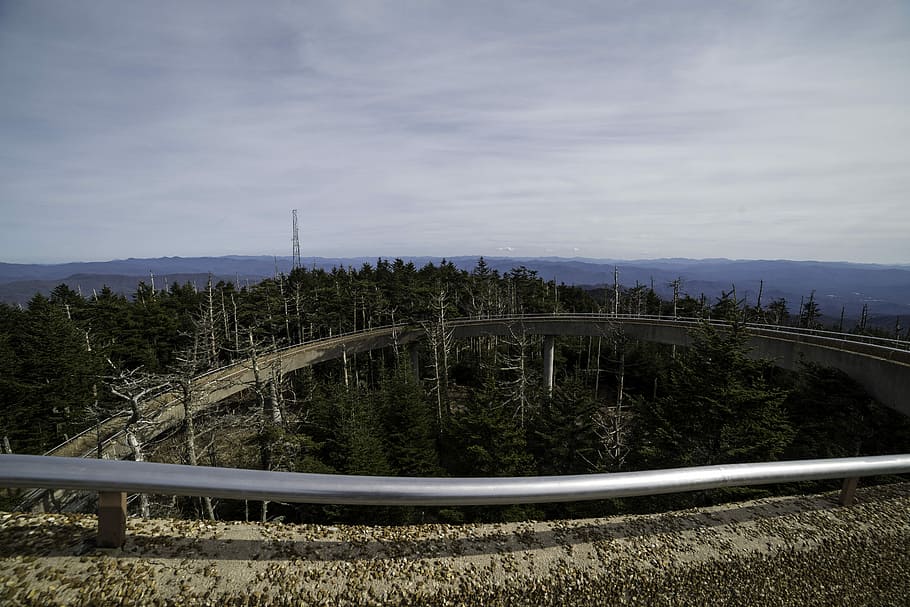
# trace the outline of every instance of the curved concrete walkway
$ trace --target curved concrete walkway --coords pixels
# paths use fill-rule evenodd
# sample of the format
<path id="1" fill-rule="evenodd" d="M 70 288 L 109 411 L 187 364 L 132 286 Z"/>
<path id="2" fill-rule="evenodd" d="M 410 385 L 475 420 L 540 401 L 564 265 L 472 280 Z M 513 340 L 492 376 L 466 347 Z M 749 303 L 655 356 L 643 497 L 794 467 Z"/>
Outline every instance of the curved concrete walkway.
<path id="1" fill-rule="evenodd" d="M 910 415 L 910 348 L 910 344 L 851 335 L 762 325 L 749 325 L 751 356 L 772 360 L 782 368 L 795 369 L 801 360 L 841 369 L 862 384 L 876 399 L 906 415 Z M 449 324 L 456 339 L 484 336 L 508 336 L 520 333 L 543 336 L 610 336 L 620 333 L 638 340 L 687 346 L 691 343 L 690 330 L 700 325 L 700 320 L 582 314 L 560 314 L 452 320 Z M 315 364 L 362 352 L 395 346 L 407 347 L 425 338 L 424 330 L 411 326 L 397 326 L 372 329 L 291 346 L 259 358 L 258 365 L 263 371 L 277 365 L 284 374 Z M 198 392 L 204 395 L 195 405 L 197 412 L 249 388 L 254 383 L 254 373 L 249 359 L 199 376 L 195 381 Z M 105 443 L 105 457 L 120 458 L 127 456 L 127 448 L 113 440 L 122 432 L 126 419 L 119 417 L 103 421 L 100 428 L 93 427 L 51 450 L 46 455 L 81 457 L 91 456 L 95 453 L 99 435 Z M 178 393 L 170 391 L 148 400 L 143 414 L 157 433 L 164 432 L 183 420 L 184 414 Z M 714 322 L 714 326 L 725 328 L 729 324 Z"/>
<path id="2" fill-rule="evenodd" d="M 862 385 L 878 401 L 910 417 L 910 343 L 848 334 L 767 325 L 749 324 L 748 331 L 751 357 L 770 360 L 780 367 L 794 371 L 804 361 L 842 370 Z M 473 320 L 457 320 L 452 323 L 456 339 L 489 335 L 508 336 L 519 332 L 543 336 L 609 336 L 621 334 L 637 340 L 683 346 L 688 346 L 693 342 L 689 332 L 704 322 L 700 320 L 634 316 L 617 316 L 586 314 L 559 314 Z M 729 328 L 729 323 L 715 321 L 709 324 L 720 329 Z"/>
<path id="3" fill-rule="evenodd" d="M 772 360 L 783 368 L 794 369 L 803 360 L 841 369 L 858 381 L 878 400 L 906 415 L 910 415 L 910 348 L 908 343 L 853 335 L 762 325 L 749 325 L 751 356 Z M 543 336 L 612 336 L 620 333 L 638 340 L 686 346 L 691 343 L 690 331 L 703 320 L 585 314 L 561 314 L 557 315 L 532 315 L 478 319 L 456 319 L 449 323 L 455 337 L 461 339 L 483 336 L 510 336 L 520 333 Z M 291 346 L 259 358 L 258 367 L 262 372 L 277 365 L 284 374 L 322 362 L 376 349 L 417 345 L 425 336 L 424 330 L 414 326 L 394 326 L 361 331 Z M 103 458 L 124 459 L 131 455 L 122 437 L 126 419 L 115 416 L 85 431 L 45 454 L 78 458 L 96 456 L 99 437 L 102 442 Z M 194 380 L 197 391 L 205 396 L 194 405 L 197 412 L 249 388 L 254 383 L 254 373 L 250 361 L 246 360 L 202 375 Z M 138 434 L 144 442 L 174 428 L 184 420 L 184 411 L 177 391 L 169 391 L 147 400 L 143 414 L 149 422 Z M 67 501 L 72 494 L 61 491 L 36 490 L 26 495 L 20 505 L 22 509 L 50 509 L 58 501 Z M 728 323 L 713 322 L 713 327 L 728 328 Z M 553 339 L 544 339 L 545 344 L 552 350 Z M 545 361 L 552 365 L 552 357 L 545 354 Z"/>

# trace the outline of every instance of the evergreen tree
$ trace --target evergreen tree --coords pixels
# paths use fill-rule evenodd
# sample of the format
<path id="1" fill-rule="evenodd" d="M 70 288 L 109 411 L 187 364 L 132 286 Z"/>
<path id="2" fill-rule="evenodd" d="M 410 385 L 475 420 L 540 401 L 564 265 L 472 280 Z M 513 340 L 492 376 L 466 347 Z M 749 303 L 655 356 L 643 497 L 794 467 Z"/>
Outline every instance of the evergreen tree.
<path id="1" fill-rule="evenodd" d="M 579 474 L 598 471 L 597 437 L 592 419 L 598 406 L 589 388 L 579 379 L 569 379 L 561 383 L 554 391 L 552 398 L 545 400 L 541 407 L 540 414 L 528 426 L 528 442 L 538 464 L 538 473 L 544 475 Z"/>
<path id="2" fill-rule="evenodd" d="M 807 328 L 820 328 L 821 324 L 817 321 L 821 316 L 820 308 L 815 298 L 815 291 L 813 290 L 808 299 L 803 306 L 800 315 L 800 319 L 799 326 Z"/>
<path id="3" fill-rule="evenodd" d="M 535 474 L 536 465 L 528 449 L 525 434 L 513 407 L 505 404 L 508 398 L 502 391 L 493 372 L 488 371 L 485 383 L 473 391 L 463 404 L 463 409 L 453 417 L 450 429 L 444 437 L 447 471 L 454 476 L 523 476 Z"/>
<path id="4" fill-rule="evenodd" d="M 787 303 L 784 298 L 779 298 L 768 305 L 766 317 L 771 324 L 780 325 L 786 325 L 789 321 L 789 312 Z"/>
<path id="5" fill-rule="evenodd" d="M 85 417 L 85 409 L 93 400 L 92 385 L 100 370 L 98 358 L 88 349 L 83 331 L 68 317 L 64 308 L 54 304 L 44 296 L 36 295 L 30 302 L 13 339 L 5 341 L 7 357 L 13 350 L 18 358 L 17 379 L 6 386 L 20 396 L 19 405 L 12 413 L 12 426 L 18 429 L 16 450 L 29 453 L 39 453 L 51 448 L 82 429 Z"/>
<path id="6" fill-rule="evenodd" d="M 22 365 L 23 361 L 17 347 L 19 328 L 23 327 L 25 312 L 0 302 L 0 404 L 0 441 L 4 436 L 8 438 L 14 451 L 31 452 L 32 439 L 30 433 L 32 427 L 29 408 L 30 386 L 24 381 Z"/>
<path id="7" fill-rule="evenodd" d="M 392 475 L 393 470 L 386 456 L 385 446 L 379 428 L 379 419 L 374 408 L 366 395 L 357 390 L 352 390 L 346 404 L 346 415 L 342 423 L 341 435 L 346 447 L 345 460 L 345 473 L 355 475 L 384 476 Z"/>
<path id="8" fill-rule="evenodd" d="M 434 415 L 432 407 L 425 402 L 421 387 L 416 381 L 409 366 L 404 365 L 387 372 L 381 384 L 376 404 L 381 433 L 390 466 L 394 474 L 401 476 L 438 476 L 440 471 L 436 449 Z"/>
<path id="9" fill-rule="evenodd" d="M 742 318 L 742 312 L 741 307 L 743 302 L 736 299 L 735 289 L 729 292 L 722 291 L 722 295 L 711 309 L 711 318 L 717 320 L 724 320 L 733 323 L 739 322 Z"/>
<path id="10" fill-rule="evenodd" d="M 746 341 L 746 333 L 742 326 L 733 324 L 729 329 L 717 329 L 707 324 L 692 332 L 693 346 L 680 352 L 671 368 L 667 395 L 642 405 L 639 409 L 644 438 L 640 453 L 651 467 L 682 465 L 705 465 L 738 462 L 774 460 L 782 454 L 792 439 L 794 433 L 783 405 L 786 393 L 770 384 L 768 374 L 772 363 L 749 359 Z"/>

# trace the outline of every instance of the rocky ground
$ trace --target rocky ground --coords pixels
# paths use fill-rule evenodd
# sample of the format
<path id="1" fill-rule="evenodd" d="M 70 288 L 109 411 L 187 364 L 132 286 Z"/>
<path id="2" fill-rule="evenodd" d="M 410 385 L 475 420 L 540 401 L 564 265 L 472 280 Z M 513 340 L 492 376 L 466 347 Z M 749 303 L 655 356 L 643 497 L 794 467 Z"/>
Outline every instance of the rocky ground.
<path id="1" fill-rule="evenodd" d="M 96 524 L 94 516 L 0 513 L 0 605 L 706 605 L 910 605 L 910 483 L 860 488 L 856 505 L 845 509 L 836 505 L 836 494 L 777 498 L 662 514 L 566 521 L 484 525 L 431 525 L 400 527 L 325 526 L 130 519 L 127 542 L 121 550 L 98 550 L 92 547 Z"/>

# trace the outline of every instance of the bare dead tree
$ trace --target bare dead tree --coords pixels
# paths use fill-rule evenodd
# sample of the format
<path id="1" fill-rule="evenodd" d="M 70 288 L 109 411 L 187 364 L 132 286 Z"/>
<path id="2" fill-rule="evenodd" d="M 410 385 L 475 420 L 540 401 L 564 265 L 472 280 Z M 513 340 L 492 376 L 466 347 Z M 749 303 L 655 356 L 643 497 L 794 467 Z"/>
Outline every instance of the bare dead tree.
<path id="1" fill-rule="evenodd" d="M 95 430 L 96 454 L 97 459 L 102 459 L 103 455 L 104 431 L 103 422 L 112 416 L 113 412 L 111 408 L 108 404 L 104 404 L 99 398 L 98 384 L 96 380 L 92 385 L 92 402 L 85 407 L 87 417 L 93 421 L 93 425 Z M 92 349 L 89 330 L 85 330 L 86 351 L 91 353 Z"/>
<path id="2" fill-rule="evenodd" d="M 521 428 L 523 428 L 530 409 L 532 392 L 531 372 L 529 367 L 530 351 L 531 347 L 536 344 L 536 340 L 529 336 L 522 325 L 518 330 L 510 326 L 510 337 L 505 340 L 510 352 L 504 358 L 500 370 L 512 374 L 512 379 L 504 382 L 505 387 L 510 388 L 510 397 L 502 404 L 513 406 Z"/>
<path id="3" fill-rule="evenodd" d="M 87 416 L 94 422 L 96 450 L 96 459 L 103 459 L 103 452 L 104 434 L 103 423 L 105 419 L 109 418 L 112 412 L 109 407 L 102 404 L 98 397 L 98 389 L 97 384 L 93 384 L 92 388 L 93 396 L 93 402 L 86 407 Z"/>
<path id="4" fill-rule="evenodd" d="M 279 351 L 274 340 L 268 345 L 256 340 L 251 329 L 247 331 L 248 345 L 243 353 L 252 371 L 253 379 L 249 387 L 257 397 L 257 410 L 256 421 L 261 470 L 273 470 L 273 442 L 276 429 L 282 425 L 284 421 L 282 410 L 282 394 L 281 385 L 283 381 Z M 267 520 L 267 509 L 268 501 L 263 501 L 261 508 L 261 521 Z"/>
<path id="5" fill-rule="evenodd" d="M 202 327 L 204 328 L 207 341 L 206 355 L 210 362 L 211 366 L 215 366 L 218 359 L 218 341 L 216 333 L 217 324 L 214 301 L 214 294 L 211 274 L 209 274 L 207 284 L 205 298 L 205 310 L 202 319 Z"/>
<path id="6" fill-rule="evenodd" d="M 225 341 L 229 340 L 231 334 L 229 324 L 229 317 L 227 313 L 226 304 L 224 296 L 224 288 L 219 289 L 221 308 L 221 315 L 223 323 L 223 332 Z"/>
<path id="7" fill-rule="evenodd" d="M 613 405 L 604 405 L 591 416 L 595 434 L 598 438 L 599 444 L 598 452 L 600 460 L 606 464 L 607 468 L 612 470 L 621 469 L 624 465 L 631 448 L 628 438 L 631 412 L 627 406 L 624 388 L 626 346 L 627 340 L 623 335 L 615 337 L 618 355 L 618 363 L 616 373 L 617 386 Z"/>
<path id="8" fill-rule="evenodd" d="M 601 359 L 602 345 L 603 336 L 599 334 L 597 338 L 596 359 L 595 357 L 596 365 L 594 370 L 595 372 L 595 378 L 594 393 L 596 398 L 599 392 L 600 377 L 601 371 L 601 367 L 600 363 Z"/>
<path id="9" fill-rule="evenodd" d="M 436 314 L 435 322 L 422 324 L 432 356 L 432 364 L 434 384 L 432 390 L 436 392 L 437 402 L 437 420 L 441 429 L 444 419 L 448 419 L 450 413 L 447 396 L 448 380 L 449 358 L 454 342 L 454 332 L 446 326 L 446 308 L 448 304 L 448 290 L 443 286 L 439 286 L 433 298 L 433 304 Z"/>
<path id="10" fill-rule="evenodd" d="M 240 332 L 238 318 L 238 310 L 236 301 L 233 293 L 231 293 L 231 302 L 233 310 L 234 339 L 234 348 L 235 352 L 239 352 L 241 348 L 240 343 Z"/>
<path id="11" fill-rule="evenodd" d="M 300 288 L 300 281 L 296 280 L 294 284 L 294 301 L 295 315 L 297 327 L 296 336 L 297 343 L 303 343 L 304 339 L 304 330 L 302 310 L 303 308 L 303 297 Z"/>
<path id="12" fill-rule="evenodd" d="M 467 286 L 467 304 L 469 316 L 480 319 L 505 315 L 508 308 L 508 297 L 504 296 L 498 280 L 485 269 L 483 274 L 473 276 Z M 471 343 L 478 357 L 489 356 L 493 354 L 498 344 L 498 337 L 494 336 L 484 336 L 472 338 Z"/>
<path id="13" fill-rule="evenodd" d="M 673 288 L 673 317 L 674 319 L 678 318 L 678 307 L 679 293 L 682 282 L 681 276 L 676 278 L 668 284 Z"/>
<path id="14" fill-rule="evenodd" d="M 293 343 L 293 339 L 291 334 L 290 321 L 289 304 L 288 297 L 286 297 L 284 287 L 286 279 L 286 275 L 281 274 L 278 280 L 280 297 L 284 307 L 284 320 L 287 342 L 289 344 Z"/>
<path id="15" fill-rule="evenodd" d="M 144 461 L 143 443 L 139 434 L 140 430 L 151 425 L 150 421 L 144 418 L 142 408 L 142 401 L 151 395 L 158 393 L 169 385 L 168 381 L 157 375 L 147 373 L 138 368 L 130 370 L 119 370 L 114 367 L 115 374 L 108 377 L 106 383 L 112 394 L 128 403 L 128 413 L 129 417 L 124 428 L 127 444 L 135 461 Z M 141 515 L 146 519 L 149 515 L 149 503 L 147 494 L 139 494 Z"/>
<path id="16" fill-rule="evenodd" d="M 619 296 L 618 267 L 614 266 L 613 285 L 613 314 L 614 316 L 618 315 L 619 311 Z"/>
<path id="17" fill-rule="evenodd" d="M 195 405 L 201 398 L 199 383 L 193 380 L 198 375 L 208 369 L 202 362 L 205 358 L 200 355 L 200 350 L 204 349 L 203 344 L 205 337 L 203 331 L 204 323 L 197 319 L 196 328 L 192 336 L 192 344 L 176 356 L 176 364 L 169 375 L 170 383 L 177 386 L 179 391 L 184 414 L 184 430 L 185 446 L 189 465 L 198 466 L 198 461 L 196 444 Z M 211 497 L 205 496 L 201 498 L 205 515 L 208 519 L 212 520 L 216 518 Z"/>
<path id="18" fill-rule="evenodd" d="M 591 356 L 589 353 L 588 373 L 594 372 L 595 378 L 594 392 L 595 398 L 599 396 L 600 381 L 601 375 L 605 370 L 601 367 L 603 344 L 603 340 L 606 339 L 612 344 L 614 356 L 617 354 L 617 340 L 622 338 L 622 325 L 618 325 L 611 322 L 607 322 L 604 328 L 599 329 L 597 337 L 597 343 L 596 350 L 594 357 L 595 364 L 593 369 L 590 362 Z M 591 348 L 591 342 L 589 342 L 589 351 Z"/>

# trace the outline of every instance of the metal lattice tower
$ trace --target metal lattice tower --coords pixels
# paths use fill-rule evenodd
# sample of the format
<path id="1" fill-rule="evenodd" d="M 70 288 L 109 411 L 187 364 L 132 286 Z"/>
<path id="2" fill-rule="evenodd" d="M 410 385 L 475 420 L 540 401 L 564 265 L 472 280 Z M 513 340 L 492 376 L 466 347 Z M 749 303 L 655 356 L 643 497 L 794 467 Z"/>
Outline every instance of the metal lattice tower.
<path id="1" fill-rule="evenodd" d="M 293 238 L 292 261 L 292 268 L 296 269 L 300 267 L 300 246 L 299 239 L 298 220 L 297 209 L 293 209 L 292 213 L 293 221 Z"/>

